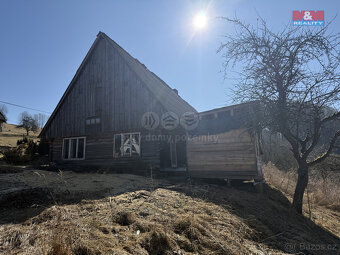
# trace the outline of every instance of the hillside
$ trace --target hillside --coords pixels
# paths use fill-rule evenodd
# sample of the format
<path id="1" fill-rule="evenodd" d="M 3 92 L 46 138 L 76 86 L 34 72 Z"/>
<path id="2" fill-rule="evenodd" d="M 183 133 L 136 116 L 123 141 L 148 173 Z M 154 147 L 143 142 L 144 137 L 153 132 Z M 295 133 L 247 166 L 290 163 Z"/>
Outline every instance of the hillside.
<path id="1" fill-rule="evenodd" d="M 315 208 L 318 217 L 317 222 L 295 214 L 289 210 L 289 199 L 269 184 L 264 186 L 263 194 L 257 192 L 250 182 L 233 187 L 228 187 L 224 184 L 209 184 L 205 182 L 172 181 L 125 174 L 89 173 L 77 173 L 70 171 L 51 172 L 39 170 L 28 170 L 14 169 L 17 173 L 0 173 L 0 203 L 3 205 L 0 210 L 0 253 L 7 254 L 224 254 L 288 254 L 300 252 L 299 254 L 338 254 L 340 241 L 340 213 L 323 207 Z M 10 168 L 2 166 L 3 172 L 11 172 Z"/>
<path id="2" fill-rule="evenodd" d="M 25 137 L 26 135 L 26 130 L 22 128 L 18 128 L 17 125 L 13 124 L 8 124 L 4 123 L 3 126 L 2 132 L 0 132 L 0 147 L 15 147 L 17 144 L 17 140 L 22 139 L 24 135 Z M 40 128 L 36 133 L 30 132 L 28 137 L 31 139 L 36 140 L 40 132 Z"/>

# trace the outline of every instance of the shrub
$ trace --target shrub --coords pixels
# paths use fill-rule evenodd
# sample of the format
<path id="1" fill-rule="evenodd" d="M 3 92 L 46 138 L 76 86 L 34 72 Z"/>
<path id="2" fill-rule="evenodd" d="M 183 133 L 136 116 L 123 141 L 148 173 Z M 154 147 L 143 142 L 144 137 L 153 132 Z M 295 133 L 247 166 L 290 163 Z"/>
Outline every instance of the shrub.
<path id="1" fill-rule="evenodd" d="M 15 148 L 11 148 L 3 152 L 3 159 L 6 163 L 13 164 L 21 164 L 26 163 L 32 160 L 35 155 L 39 153 L 39 147 L 38 143 L 33 141 L 32 139 L 27 139 L 29 138 L 25 137 L 24 138 L 17 141 L 17 147 Z"/>
<path id="2" fill-rule="evenodd" d="M 18 148 L 13 148 L 9 149 L 3 153 L 3 159 L 6 163 L 13 164 L 20 164 L 25 163 L 31 160 L 31 156 L 29 155 L 25 155 L 22 149 L 17 147 Z"/>
<path id="3" fill-rule="evenodd" d="M 23 138 L 24 139 L 21 139 L 17 140 L 17 145 L 26 144 L 28 143 L 28 139 L 25 135 Z"/>
<path id="4" fill-rule="evenodd" d="M 28 155 L 32 156 L 38 153 L 38 149 L 39 147 L 37 143 L 30 139 L 27 144 L 27 147 L 25 151 L 25 154 Z"/>

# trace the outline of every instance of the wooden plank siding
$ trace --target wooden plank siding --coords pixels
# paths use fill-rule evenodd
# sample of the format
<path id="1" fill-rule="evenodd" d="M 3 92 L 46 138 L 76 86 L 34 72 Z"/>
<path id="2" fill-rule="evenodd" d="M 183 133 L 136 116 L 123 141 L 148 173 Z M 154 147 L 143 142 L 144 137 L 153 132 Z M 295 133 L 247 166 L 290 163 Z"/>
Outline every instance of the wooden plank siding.
<path id="1" fill-rule="evenodd" d="M 150 141 L 146 139 L 146 133 L 141 133 L 141 150 L 141 155 L 139 156 L 113 158 L 114 145 L 113 141 L 114 137 L 114 133 L 108 132 L 110 133 L 104 133 L 86 136 L 85 160 L 62 160 L 62 150 L 63 138 L 58 138 L 53 140 L 51 149 L 52 153 L 52 160 L 58 164 L 71 165 L 105 165 L 110 166 L 113 168 L 118 168 L 122 169 L 126 168 L 131 169 L 148 169 L 152 166 L 154 168 L 159 168 L 160 164 L 159 149 L 159 141 Z"/>
<path id="2" fill-rule="evenodd" d="M 240 128 L 238 129 L 229 131 L 224 133 L 216 134 L 211 137 L 203 135 L 195 137 L 189 140 L 187 144 L 187 157 L 188 169 L 191 176 L 198 176 L 204 178 L 250 178 L 248 177 L 254 178 L 258 176 L 257 161 L 254 138 L 245 128 Z"/>
<path id="3" fill-rule="evenodd" d="M 114 47 L 106 35 L 100 34 L 95 42 L 76 75 L 42 132 L 40 136 L 50 141 L 51 147 L 51 160 L 61 164 L 87 165 L 91 164 L 102 165 L 109 165 L 114 167 L 140 168 L 152 166 L 158 169 L 160 165 L 160 141 L 145 141 L 145 136 L 149 134 L 154 135 L 162 134 L 160 128 L 150 131 L 143 128 L 141 122 L 143 114 L 147 112 L 154 112 L 159 116 L 172 109 L 166 109 L 162 103 L 154 94 L 127 61 L 120 48 Z M 113 142 L 114 134 L 141 132 L 141 155 L 136 157 L 129 157 L 113 158 Z M 84 160 L 62 160 L 62 147 L 63 139 L 71 137 L 86 137 L 86 151 Z M 91 117 L 100 118 L 100 122 L 91 133 L 86 123 L 86 119 Z M 166 93 L 174 93 L 171 88 L 161 84 Z M 194 108 L 188 107 L 182 111 L 187 111 Z M 144 66 L 145 72 L 149 72 Z M 187 105 L 186 101 L 183 105 Z"/>
<path id="4" fill-rule="evenodd" d="M 149 111 L 153 111 L 161 115 L 165 110 L 152 94 L 144 85 L 132 70 L 128 67 L 119 54 L 118 55 L 111 46 L 109 51 L 106 55 L 107 41 L 102 39 L 98 44 L 89 61 L 84 68 L 78 79 L 52 120 L 50 126 L 46 131 L 45 136 L 47 139 L 51 138 L 77 136 L 86 135 L 85 130 L 85 120 L 87 117 L 98 116 L 101 118 L 101 132 L 116 131 L 137 130 L 141 129 L 141 118 L 144 113 Z M 103 90 L 102 97 L 96 99 L 96 92 L 100 88 Z M 101 105 L 101 113 L 96 112 L 96 106 Z"/>

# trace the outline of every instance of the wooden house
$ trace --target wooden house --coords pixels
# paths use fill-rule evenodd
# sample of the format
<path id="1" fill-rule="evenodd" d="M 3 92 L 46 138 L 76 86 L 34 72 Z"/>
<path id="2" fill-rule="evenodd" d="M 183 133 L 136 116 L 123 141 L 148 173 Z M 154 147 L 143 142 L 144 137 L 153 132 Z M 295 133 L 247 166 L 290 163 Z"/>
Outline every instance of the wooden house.
<path id="1" fill-rule="evenodd" d="M 6 118 L 2 112 L 0 112 L 0 132 L 2 132 L 3 123 L 6 123 Z"/>
<path id="2" fill-rule="evenodd" d="M 256 142 L 252 138 L 254 134 L 243 132 L 244 127 L 240 124 L 234 127 L 237 131 L 208 127 L 210 125 L 225 125 L 212 121 L 204 122 L 211 114 L 218 116 L 228 108 L 218 109 L 198 114 L 196 110 L 178 95 L 178 91 L 171 88 L 162 80 L 124 50 L 115 42 L 101 31 L 87 54 L 58 104 L 41 132 L 40 137 L 50 143 L 50 160 L 58 164 L 82 166 L 97 165 L 104 165 L 113 169 L 125 171 L 147 171 L 151 169 L 163 171 L 188 171 L 196 176 L 200 175 L 213 178 L 218 177 L 228 178 L 227 174 L 221 175 L 224 168 L 228 171 L 235 173 L 242 170 L 242 177 L 257 177 L 256 165 L 257 152 L 255 148 Z M 208 143 L 197 143 L 201 136 L 209 135 L 212 129 L 220 135 L 217 147 Z M 226 161 L 230 163 L 211 164 L 211 159 L 216 160 Z M 242 150 L 248 145 L 253 147 L 244 154 Z M 243 158 L 247 160 L 243 166 L 241 162 Z M 221 150 L 217 153 L 212 152 L 218 148 Z M 229 132 L 237 132 L 237 136 Z M 233 143 L 239 140 L 239 145 Z M 236 157 L 239 152 L 243 155 Z M 225 159 L 224 152 L 228 155 Z"/>
<path id="3" fill-rule="evenodd" d="M 87 54 L 58 104 L 41 132 L 40 137 L 50 142 L 50 160 L 57 163 L 80 165 L 107 165 L 113 168 L 122 169 L 128 169 L 171 168 L 184 167 L 186 163 L 185 152 L 185 142 L 175 142 L 173 137 L 180 135 L 185 135 L 185 130 L 179 126 L 175 119 L 176 129 L 171 128 L 172 118 L 188 112 L 196 112 L 196 110 L 180 97 L 177 91 L 172 89 L 162 80 L 129 54 L 105 34 L 100 31 L 95 41 Z M 170 125 L 167 129 L 161 128 L 160 121 Z"/>

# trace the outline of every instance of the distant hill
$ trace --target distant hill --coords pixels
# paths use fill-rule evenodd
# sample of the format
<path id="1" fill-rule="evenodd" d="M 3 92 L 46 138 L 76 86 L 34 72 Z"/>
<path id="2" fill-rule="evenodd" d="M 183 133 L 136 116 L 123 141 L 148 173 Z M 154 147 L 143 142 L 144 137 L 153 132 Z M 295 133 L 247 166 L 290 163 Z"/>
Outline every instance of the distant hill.
<path id="1" fill-rule="evenodd" d="M 8 124 L 4 123 L 3 126 L 2 132 L 0 132 L 0 147 L 15 147 L 17 144 L 17 140 L 21 139 L 26 135 L 26 131 L 22 128 L 18 128 L 17 125 L 13 124 Z M 30 132 L 29 134 L 29 138 L 34 140 L 38 140 L 37 136 L 38 136 L 41 130 L 39 129 L 36 133 Z"/>

